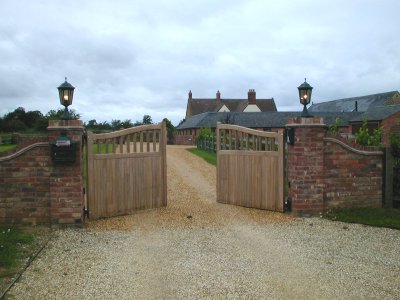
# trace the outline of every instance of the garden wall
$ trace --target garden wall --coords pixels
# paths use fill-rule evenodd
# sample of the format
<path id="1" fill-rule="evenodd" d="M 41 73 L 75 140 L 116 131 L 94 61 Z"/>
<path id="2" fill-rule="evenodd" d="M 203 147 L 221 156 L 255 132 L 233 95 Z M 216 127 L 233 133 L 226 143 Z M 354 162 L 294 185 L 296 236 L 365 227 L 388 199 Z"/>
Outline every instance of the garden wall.
<path id="1" fill-rule="evenodd" d="M 288 145 L 287 174 L 289 186 L 288 195 L 291 200 L 293 214 L 301 216 L 314 215 L 331 208 L 372 207 L 381 207 L 383 202 L 383 164 L 384 154 L 378 148 L 350 145 L 345 141 L 327 136 L 327 126 L 323 123 L 323 119 L 318 117 L 310 118 L 302 118 L 290 118 L 287 127 L 295 129 L 295 137 L 293 145 Z"/>
<path id="2" fill-rule="evenodd" d="M 14 223 L 45 224 L 50 223 L 50 185 L 49 181 L 51 170 L 50 152 L 48 143 L 42 143 L 38 144 L 33 144 L 27 148 L 22 153 L 0 160 L 0 223 Z"/>
<path id="3" fill-rule="evenodd" d="M 324 202 L 324 209 L 329 209 L 339 207 L 343 208 L 362 207 L 382 207 L 383 170 L 383 156 L 381 151 L 367 151 L 356 149 L 337 139 L 331 138 L 324 138 L 324 179 L 325 183 Z"/>
<path id="4" fill-rule="evenodd" d="M 47 141 L 34 143 L 7 156 L 0 158 L 0 223 L 39 224 L 81 224 L 83 220 L 83 214 L 82 143 L 83 127 L 81 121 L 77 120 L 61 121 L 55 120 L 49 122 Z M 54 162 L 51 157 L 50 143 L 56 140 L 61 134 L 65 134 L 76 143 L 75 162 L 64 163 Z"/>
<path id="5" fill-rule="evenodd" d="M 185 135 L 175 134 L 174 137 L 174 144 L 179 145 L 195 145 L 195 137 L 192 135 Z"/>

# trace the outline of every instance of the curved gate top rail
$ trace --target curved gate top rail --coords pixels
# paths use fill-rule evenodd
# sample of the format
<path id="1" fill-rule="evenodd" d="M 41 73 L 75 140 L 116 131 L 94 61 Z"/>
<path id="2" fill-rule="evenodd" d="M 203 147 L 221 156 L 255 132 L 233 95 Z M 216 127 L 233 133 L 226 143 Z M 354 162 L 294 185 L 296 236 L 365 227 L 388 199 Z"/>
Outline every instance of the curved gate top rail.
<path id="1" fill-rule="evenodd" d="M 109 133 L 95 134 L 88 132 L 87 149 L 88 175 L 88 206 L 90 218 L 99 218 L 127 214 L 140 209 L 155 208 L 167 205 L 166 155 L 166 139 L 167 135 L 166 124 L 163 122 L 159 124 L 144 125 Z"/>
<path id="2" fill-rule="evenodd" d="M 267 132 L 248 128 L 235 125 L 225 124 L 217 123 L 217 150 L 230 150 L 253 151 L 278 151 L 279 143 L 279 138 L 282 137 L 282 143 L 283 141 L 283 131 L 279 134 L 276 132 Z"/>
<path id="3" fill-rule="evenodd" d="M 283 130 L 276 132 L 265 132 L 234 125 L 217 123 L 217 202 L 242 206 L 283 212 L 284 194 L 284 153 Z"/>
<path id="4" fill-rule="evenodd" d="M 160 144 L 163 140 L 163 123 L 155 124 L 145 125 L 121 130 L 109 133 L 95 134 L 88 132 L 88 140 L 92 141 L 87 145 L 93 145 L 92 153 L 97 154 L 124 153 L 132 153 L 155 152 L 161 151 Z"/>

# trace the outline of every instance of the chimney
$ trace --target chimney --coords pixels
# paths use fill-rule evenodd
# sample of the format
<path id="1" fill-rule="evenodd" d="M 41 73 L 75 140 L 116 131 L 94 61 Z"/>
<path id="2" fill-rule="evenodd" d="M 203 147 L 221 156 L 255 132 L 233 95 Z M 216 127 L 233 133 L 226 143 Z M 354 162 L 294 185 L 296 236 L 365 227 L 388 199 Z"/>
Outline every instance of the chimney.
<path id="1" fill-rule="evenodd" d="M 216 100 L 219 102 L 221 99 L 220 95 L 221 96 L 219 89 L 216 94 Z"/>
<path id="2" fill-rule="evenodd" d="M 248 103 L 251 104 L 256 104 L 256 93 L 254 89 L 249 89 L 248 94 Z"/>
<path id="3" fill-rule="evenodd" d="M 192 100 L 192 94 L 191 89 L 188 94 L 188 100 Z"/>

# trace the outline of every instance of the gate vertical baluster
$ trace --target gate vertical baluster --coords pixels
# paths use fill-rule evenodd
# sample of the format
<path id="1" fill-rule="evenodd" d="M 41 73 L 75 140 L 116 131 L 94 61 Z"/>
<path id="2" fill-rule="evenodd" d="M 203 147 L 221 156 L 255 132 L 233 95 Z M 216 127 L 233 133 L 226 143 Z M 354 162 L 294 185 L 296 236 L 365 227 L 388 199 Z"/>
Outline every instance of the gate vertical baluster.
<path id="1" fill-rule="evenodd" d="M 142 154 L 143 150 L 143 131 L 141 131 L 140 134 L 140 151 Z"/>
<path id="2" fill-rule="evenodd" d="M 146 148 L 147 152 L 150 152 L 150 132 L 148 129 L 146 132 Z"/>
<path id="3" fill-rule="evenodd" d="M 231 130 L 229 129 L 227 129 L 227 149 L 230 150 L 231 150 Z"/>
<path id="4" fill-rule="evenodd" d="M 156 132 L 157 134 L 156 130 L 152 130 L 152 136 L 153 148 L 153 152 L 156 152 L 156 138 L 157 136 Z"/>
<path id="5" fill-rule="evenodd" d="M 116 153 L 117 149 L 117 142 L 115 136 L 112 140 L 113 149 L 113 153 Z"/>
<path id="6" fill-rule="evenodd" d="M 118 152 L 123 153 L 123 142 L 124 138 L 125 137 L 121 136 L 119 138 L 119 146 L 120 150 L 119 148 L 120 151 Z"/>
<path id="7" fill-rule="evenodd" d="M 127 134 L 127 139 L 126 144 L 127 142 L 127 153 L 131 153 L 130 149 L 131 141 L 131 137 L 132 137 L 130 133 L 128 136 Z"/>
<path id="8" fill-rule="evenodd" d="M 133 149 L 134 153 L 137 153 L 137 135 L 135 132 L 133 135 Z"/>
<path id="9" fill-rule="evenodd" d="M 234 150 L 238 150 L 238 131 L 237 130 L 233 131 L 235 132 L 235 139 L 234 142 L 235 140 L 234 146 Z"/>

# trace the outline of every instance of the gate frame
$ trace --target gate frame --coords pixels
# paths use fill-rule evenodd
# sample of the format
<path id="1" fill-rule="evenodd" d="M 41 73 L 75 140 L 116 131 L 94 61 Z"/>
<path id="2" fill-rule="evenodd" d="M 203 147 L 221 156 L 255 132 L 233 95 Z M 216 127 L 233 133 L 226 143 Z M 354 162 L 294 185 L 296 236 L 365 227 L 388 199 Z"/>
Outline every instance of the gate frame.
<path id="1" fill-rule="evenodd" d="M 250 156 L 259 154 L 261 152 L 267 156 L 271 154 L 271 152 L 278 152 L 273 156 L 278 156 L 278 167 L 277 174 L 278 178 L 277 189 L 277 196 L 274 202 L 274 211 L 284 212 L 284 162 L 285 147 L 284 138 L 284 130 L 282 129 L 278 130 L 278 132 L 267 132 L 248 128 L 236 125 L 224 124 L 218 122 L 216 127 L 217 145 L 217 202 L 225 203 L 225 201 L 220 201 L 220 196 L 221 182 L 220 184 L 221 173 L 220 166 L 218 165 L 221 155 L 228 154 L 237 154 Z M 256 136 L 262 138 L 269 138 L 274 139 L 278 147 L 278 151 L 267 151 L 256 149 L 258 145 L 254 146 L 257 142 L 257 141 L 253 143 L 253 149 L 239 150 L 221 149 L 221 136 L 220 131 L 222 129 L 231 131 L 242 132 L 243 134 Z M 229 145 L 232 146 L 232 141 L 229 141 Z M 253 207 L 249 205 L 245 205 L 245 207 Z M 236 141 L 234 146 L 238 146 Z M 246 145 L 248 149 L 248 141 Z M 260 207 L 254 207 L 258 208 L 263 209 Z M 232 203 L 226 203 L 228 204 L 234 204 Z"/>

